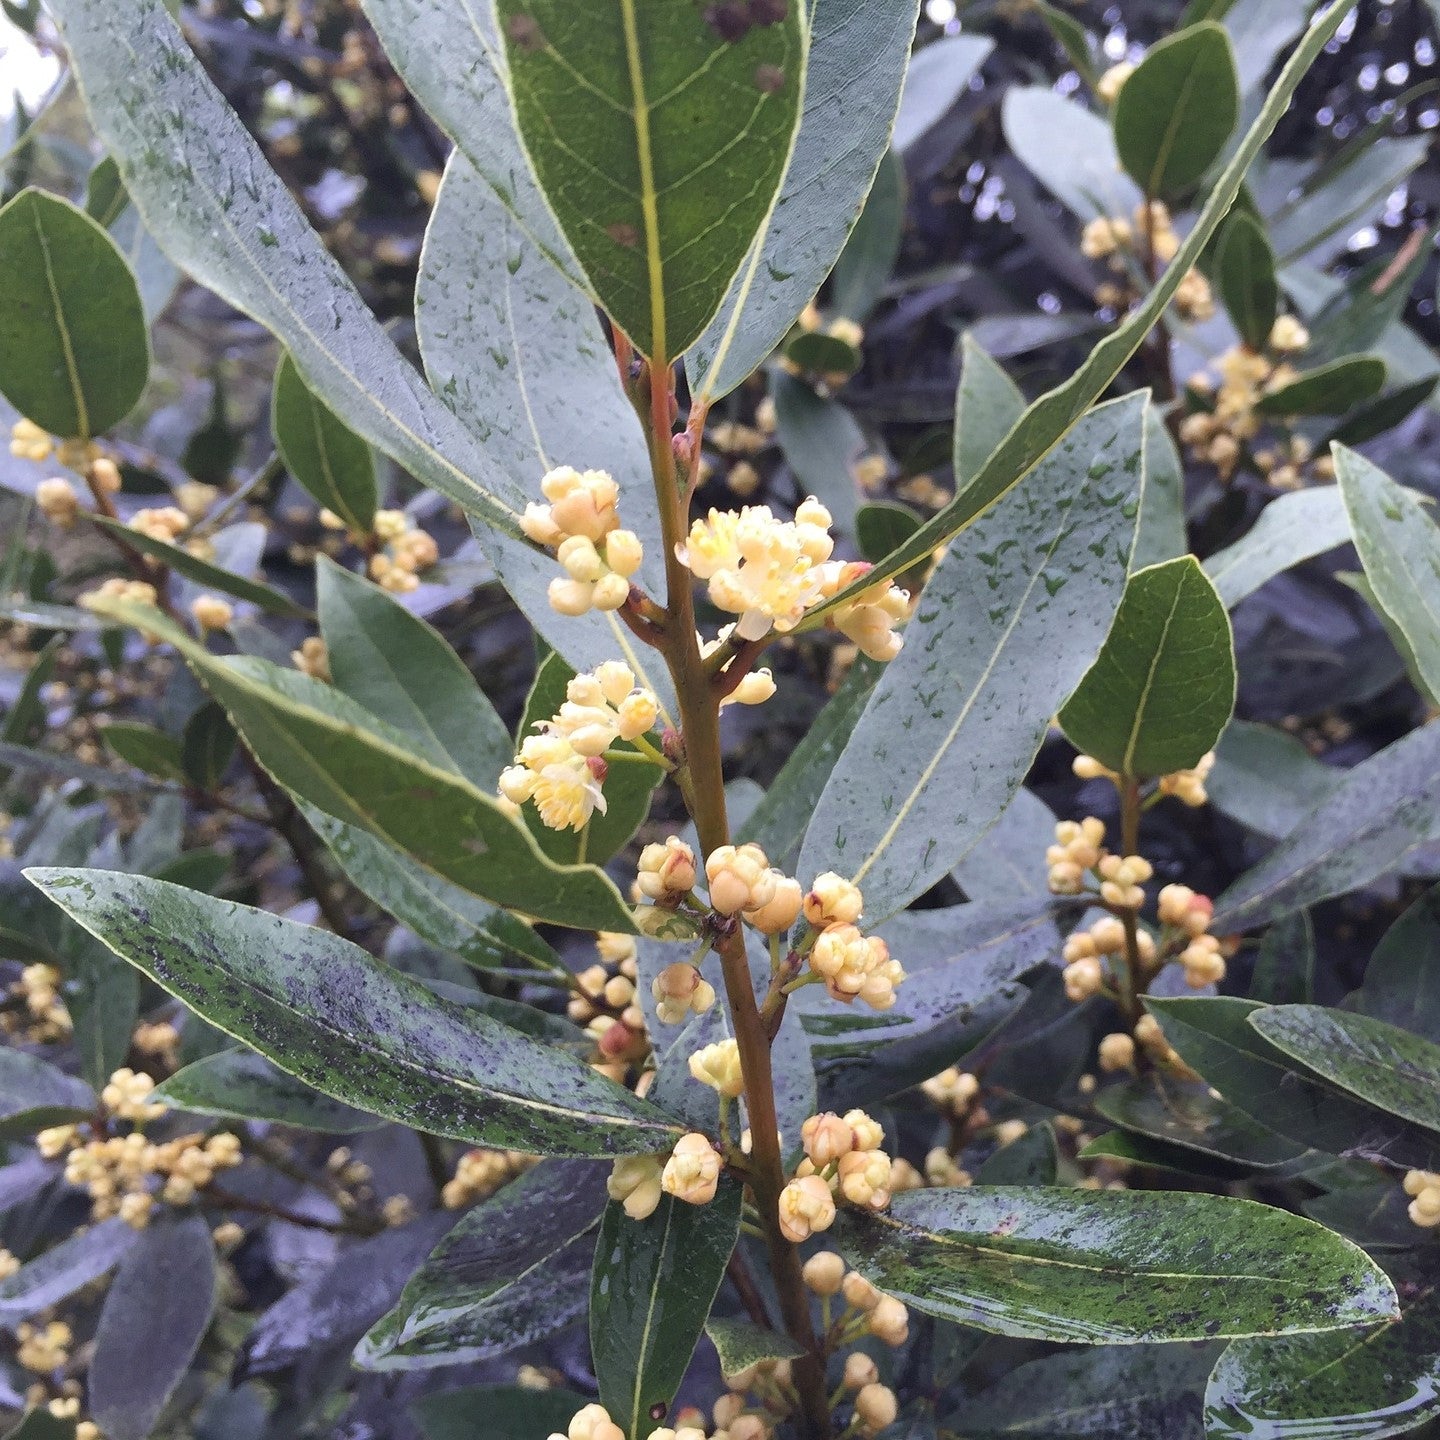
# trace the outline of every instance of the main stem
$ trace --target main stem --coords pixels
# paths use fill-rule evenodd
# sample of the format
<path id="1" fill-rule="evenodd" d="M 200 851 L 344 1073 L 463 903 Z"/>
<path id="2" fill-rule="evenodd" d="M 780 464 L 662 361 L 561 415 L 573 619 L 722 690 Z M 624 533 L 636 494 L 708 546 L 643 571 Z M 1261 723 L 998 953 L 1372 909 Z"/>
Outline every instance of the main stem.
<path id="1" fill-rule="evenodd" d="M 752 1141 L 750 1180 L 768 1251 L 770 1267 L 787 1332 L 804 1353 L 792 1366 L 808 1440 L 825 1440 L 831 1429 L 823 1363 L 812 1323 L 797 1250 L 779 1230 L 779 1200 L 785 1177 L 778 1134 L 770 1044 L 756 1001 L 741 927 L 738 923 L 718 940 L 724 982 L 739 1051 Z M 730 842 L 721 757 L 718 704 L 698 648 L 691 574 L 678 558 L 677 547 L 684 539 L 687 517 L 671 444 L 671 368 L 658 360 L 651 365 L 649 431 L 653 475 L 660 512 L 667 582 L 668 621 L 662 648 L 675 686 L 689 782 L 685 789 L 704 856 Z"/>

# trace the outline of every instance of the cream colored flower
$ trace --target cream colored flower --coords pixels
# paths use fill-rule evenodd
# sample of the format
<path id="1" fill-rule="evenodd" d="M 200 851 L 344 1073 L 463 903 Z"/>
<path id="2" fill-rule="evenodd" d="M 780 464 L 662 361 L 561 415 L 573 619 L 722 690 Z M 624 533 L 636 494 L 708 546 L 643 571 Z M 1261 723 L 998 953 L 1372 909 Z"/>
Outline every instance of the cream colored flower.
<path id="1" fill-rule="evenodd" d="M 633 1220 L 644 1220 L 658 1207 L 662 1192 L 662 1164 L 654 1155 L 626 1156 L 616 1161 L 607 1182 L 607 1190 L 611 1199 L 622 1204 L 626 1214 Z"/>
<path id="2" fill-rule="evenodd" d="M 661 1182 L 663 1190 L 688 1204 L 699 1205 L 709 1203 L 715 1197 L 721 1168 L 721 1160 L 709 1138 L 697 1132 L 681 1136 L 664 1167 Z"/>
<path id="3" fill-rule="evenodd" d="M 834 1223 L 836 1208 L 829 1187 L 819 1176 L 812 1175 L 790 1180 L 782 1190 L 779 1201 L 779 1214 L 781 1230 L 787 1240 L 797 1244 L 802 1243 L 814 1234 L 828 1229 Z"/>
<path id="4" fill-rule="evenodd" d="M 740 1096 L 745 1088 L 737 1041 L 731 1038 L 708 1045 L 690 1055 L 688 1065 L 692 1078 L 714 1089 L 721 1095 L 732 1099 Z"/>

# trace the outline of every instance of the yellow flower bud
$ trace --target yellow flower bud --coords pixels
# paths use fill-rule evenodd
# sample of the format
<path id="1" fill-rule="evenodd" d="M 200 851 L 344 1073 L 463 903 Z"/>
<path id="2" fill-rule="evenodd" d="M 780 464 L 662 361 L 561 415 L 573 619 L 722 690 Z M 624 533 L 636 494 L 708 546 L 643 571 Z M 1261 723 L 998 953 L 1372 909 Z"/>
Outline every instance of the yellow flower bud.
<path id="1" fill-rule="evenodd" d="M 898 1414 L 898 1402 L 894 1392 L 881 1384 L 871 1383 L 862 1388 L 856 1398 L 855 1413 L 864 1432 L 869 1435 L 875 1435 L 895 1422 Z"/>
<path id="2" fill-rule="evenodd" d="M 840 1292 L 846 1271 L 844 1259 L 833 1251 L 820 1251 L 810 1257 L 802 1267 L 802 1277 L 805 1284 L 814 1294 L 824 1297 L 832 1297 Z"/>
<path id="3" fill-rule="evenodd" d="M 623 1157 L 615 1162 L 610 1176 L 607 1180 L 607 1190 L 611 1199 L 621 1203 L 627 1215 L 633 1220 L 643 1220 L 653 1213 L 659 1203 L 662 1192 L 661 1181 L 662 1167 L 658 1158 L 652 1155 Z"/>
<path id="4" fill-rule="evenodd" d="M 801 1132 L 802 1144 L 806 1155 L 818 1168 L 824 1168 L 852 1151 L 855 1146 L 855 1134 L 850 1125 L 833 1112 L 826 1112 L 809 1117 L 803 1124 Z"/>
<path id="5" fill-rule="evenodd" d="M 782 1190 L 779 1201 L 779 1215 L 781 1231 L 787 1240 L 797 1244 L 802 1243 L 813 1234 L 826 1230 L 833 1224 L 836 1212 L 834 1201 L 827 1183 L 817 1175 L 811 1175 L 791 1180 Z"/>
<path id="6" fill-rule="evenodd" d="M 773 893 L 770 899 L 760 907 L 744 910 L 744 918 L 764 933 L 773 935 L 788 930 L 800 914 L 804 896 L 798 880 L 785 876 L 777 870 L 771 870 L 770 874 L 774 877 Z"/>
<path id="7" fill-rule="evenodd" d="M 890 1296 L 881 1296 L 869 1313 L 868 1326 L 870 1333 L 892 1348 L 902 1345 L 908 1337 L 908 1311 L 902 1302 Z"/>
<path id="8" fill-rule="evenodd" d="M 697 1132 L 681 1136 L 663 1170 L 661 1184 L 664 1190 L 682 1201 L 694 1205 L 705 1204 L 714 1199 L 722 1163 L 709 1138 Z"/>
<path id="9" fill-rule="evenodd" d="M 714 1089 L 721 1095 L 732 1099 L 740 1096 L 745 1088 L 737 1041 L 732 1038 L 706 1046 L 692 1054 L 687 1062 L 693 1078 Z"/>
<path id="10" fill-rule="evenodd" d="M 863 897 L 859 888 L 847 879 L 833 872 L 826 872 L 817 876 L 804 900 L 804 913 L 807 920 L 815 929 L 824 929 L 832 925 L 854 924 L 863 913 Z"/>

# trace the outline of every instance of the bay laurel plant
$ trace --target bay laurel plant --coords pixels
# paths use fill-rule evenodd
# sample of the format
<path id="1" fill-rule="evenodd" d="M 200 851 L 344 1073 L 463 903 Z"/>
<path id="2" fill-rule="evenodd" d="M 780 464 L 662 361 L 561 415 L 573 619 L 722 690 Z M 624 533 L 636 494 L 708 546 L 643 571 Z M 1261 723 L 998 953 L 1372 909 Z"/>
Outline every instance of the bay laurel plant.
<path id="1" fill-rule="evenodd" d="M 407 1375 L 494 1361 L 586 1321 L 588 1368 L 417 1396 L 427 1435 L 673 1440 L 1149 1432 L 1380 1437 L 1435 1419 L 1440 1343 L 1430 1231 L 1440 1222 L 1440 920 L 1428 895 L 1396 920 L 1345 1008 L 1316 1005 L 1308 910 L 1387 876 L 1433 877 L 1440 731 L 1422 724 L 1347 772 L 1320 765 L 1283 734 L 1238 722 L 1231 608 L 1286 568 L 1352 539 L 1364 572 L 1350 577 L 1421 696 L 1440 700 L 1440 537 L 1422 499 L 1354 449 L 1426 404 L 1439 372 L 1401 318 L 1421 251 L 1347 284 L 1306 263 L 1326 237 L 1298 226 L 1263 149 L 1349 7 L 1301 7 L 1266 55 L 1236 54 L 1221 5 L 1197 5 L 1140 61 L 1100 73 L 1083 27 L 1039 4 L 1089 98 L 1013 86 L 1001 117 L 1010 149 L 1073 217 L 1079 263 L 1095 267 L 1104 333 L 1033 402 L 971 335 L 963 344 L 947 493 L 928 513 L 871 503 L 812 455 L 854 420 L 838 401 L 894 252 L 874 239 L 897 204 L 895 152 L 948 108 L 992 47 L 968 33 L 913 51 L 914 0 L 362 0 L 397 72 L 454 147 L 433 204 L 414 303 L 422 375 L 378 323 L 198 62 L 164 0 L 48 0 L 103 149 L 85 206 L 32 186 L 0 208 L 0 388 L 36 504 L 59 533 L 84 529 L 110 561 L 69 605 L 32 586 L 6 615 L 128 665 L 170 664 L 187 712 L 167 729 L 117 719 L 105 740 L 154 809 L 126 843 L 101 839 L 68 800 L 113 772 L 31 745 L 54 652 L 46 647 L 4 728 L 6 767 L 54 766 L 72 790 L 29 799 L 0 939 L 20 970 L 4 1054 L 1 1195 L 66 1194 L 87 1223 L 55 1241 L 36 1213 L 5 1226 L 0 1300 L 32 1407 L 16 1435 L 339 1434 L 320 1401 L 292 1422 L 221 1384 L 192 1430 L 226 1253 L 254 1216 L 343 1235 L 355 1248 L 244 1342 L 250 1375 L 298 1368 L 335 1311 L 363 1317 L 332 1368 Z M 301 598 L 255 575 L 262 545 L 213 493 L 136 506 L 126 422 L 147 387 L 153 322 L 183 271 L 278 340 L 268 477 L 293 476 L 331 540 Z M 480 570 L 534 627 L 541 658 L 516 731 L 412 598 L 424 580 Z M 333 1220 L 267 1199 L 247 1175 L 287 1164 L 277 1134 L 363 1135 L 384 1123 L 424 1150 L 436 1188 L 434 1214 L 356 1199 L 369 1173 L 343 1148 L 324 1170 Z M 316 908 L 297 919 L 216 896 L 216 873 L 155 839 L 186 802 L 269 828 L 291 846 Z M 729 722 L 780 703 L 775 657 L 807 646 L 838 660 L 836 688 L 765 793 L 726 780 Z M 790 504 L 699 504 L 717 434 L 762 385 L 802 486 Z M 1213 806 L 1271 847 L 1215 898 L 1171 876 L 1147 833 L 1154 810 Z M 1249 475 L 1278 495 L 1234 544 L 1189 553 L 1181 456 L 1225 498 Z M 450 567 L 420 507 L 385 508 L 382 459 L 464 514 L 479 559 Z M 1023 782 L 1057 724 L 1093 803 L 1059 823 Z M 81 1388 L 75 1326 L 56 1310 L 112 1271 Z M 355 895 L 431 957 L 429 970 L 354 922 Z M 1327 218 L 1329 171 L 1300 185 Z"/>

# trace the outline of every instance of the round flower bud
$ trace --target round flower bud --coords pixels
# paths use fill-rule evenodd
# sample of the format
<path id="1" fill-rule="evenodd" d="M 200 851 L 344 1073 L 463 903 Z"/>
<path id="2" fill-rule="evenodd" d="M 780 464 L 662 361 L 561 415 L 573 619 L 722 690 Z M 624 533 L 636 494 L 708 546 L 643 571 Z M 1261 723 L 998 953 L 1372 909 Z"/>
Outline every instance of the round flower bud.
<path id="1" fill-rule="evenodd" d="M 643 1220 L 655 1211 L 661 1198 L 661 1162 L 654 1155 L 625 1156 L 616 1161 L 607 1182 L 607 1190 L 612 1200 L 622 1203 L 626 1214 L 633 1220 Z"/>
<path id="2" fill-rule="evenodd" d="M 651 691 L 638 689 L 623 699 L 617 708 L 619 718 L 618 733 L 621 740 L 632 741 L 651 730 L 656 722 L 659 711 L 658 699 Z"/>
<path id="3" fill-rule="evenodd" d="M 569 1440 L 626 1440 L 624 1431 L 612 1421 L 607 1410 L 599 1404 L 591 1404 L 586 1406 L 571 1419 L 566 1434 Z"/>
<path id="4" fill-rule="evenodd" d="M 592 541 L 582 536 L 570 536 L 559 545 L 556 558 L 572 579 L 582 582 L 594 583 L 607 573 L 607 567 Z"/>
<path id="5" fill-rule="evenodd" d="M 846 1275 L 842 1284 L 842 1292 L 848 1304 L 858 1310 L 867 1312 L 875 1309 L 882 1299 L 881 1294 L 872 1283 L 857 1271 L 851 1271 Z"/>
<path id="6" fill-rule="evenodd" d="M 646 845 L 640 856 L 638 881 L 642 895 L 653 900 L 676 898 L 690 892 L 697 879 L 695 855 L 691 848 L 677 837 L 671 836 L 662 844 Z"/>
<path id="7" fill-rule="evenodd" d="M 1275 320 L 1268 338 L 1269 349 L 1281 352 L 1293 352 L 1303 350 L 1309 345 L 1310 335 L 1302 323 L 1292 315 L 1281 315 Z"/>
<path id="8" fill-rule="evenodd" d="M 898 1403 L 895 1393 L 883 1385 L 872 1383 L 862 1388 L 856 1398 L 855 1413 L 866 1433 L 874 1435 L 895 1422 L 898 1414 Z"/>
<path id="9" fill-rule="evenodd" d="M 890 1296 L 881 1296 L 869 1313 L 868 1326 L 870 1333 L 892 1348 L 902 1345 L 908 1337 L 908 1311 L 902 1302 Z"/>
<path id="10" fill-rule="evenodd" d="M 1135 1044 L 1133 1038 L 1127 1033 L 1118 1032 L 1108 1034 L 1101 1039 L 1098 1049 L 1098 1062 L 1101 1070 L 1112 1073 L 1120 1071 L 1133 1069 L 1135 1060 Z"/>
<path id="11" fill-rule="evenodd" d="M 851 1390 L 859 1390 L 878 1381 L 879 1371 L 873 1359 L 862 1351 L 852 1351 L 846 1360 L 843 1377 L 844 1388 Z"/>
<path id="12" fill-rule="evenodd" d="M 834 1222 L 836 1209 L 829 1187 L 819 1176 L 812 1175 L 790 1180 L 782 1191 L 779 1200 L 779 1215 L 781 1231 L 785 1238 L 793 1243 L 802 1243 L 813 1234 L 828 1229 Z"/>
<path id="13" fill-rule="evenodd" d="M 1413 1198 L 1418 1196 L 1423 1189 L 1434 1188 L 1440 1189 L 1440 1174 L 1419 1170 L 1411 1170 L 1405 1175 L 1402 1187 L 1405 1193 Z"/>
<path id="14" fill-rule="evenodd" d="M 561 615 L 573 618 L 587 614 L 594 606 L 594 585 L 576 580 L 556 578 L 551 581 L 547 589 L 547 597 L 552 608 Z"/>
<path id="15" fill-rule="evenodd" d="M 722 915 L 735 915 L 743 910 L 761 908 L 773 898 L 777 872 L 772 872 L 767 858 L 758 845 L 747 844 L 738 847 L 729 845 L 719 847 L 706 858 L 706 870 L 711 906 Z"/>
<path id="16" fill-rule="evenodd" d="M 771 672 L 767 667 L 746 674 L 733 691 L 722 701 L 722 705 L 733 703 L 747 705 L 755 705 L 763 703 L 774 696 L 777 687 Z"/>
<path id="17" fill-rule="evenodd" d="M 854 1133 L 854 1148 L 858 1151 L 872 1151 L 880 1149 L 884 1142 L 884 1134 L 883 1127 L 859 1108 L 848 1111 L 843 1118 Z"/>
<path id="18" fill-rule="evenodd" d="M 603 577 L 595 584 L 593 594 L 593 604 L 595 609 L 608 612 L 622 609 L 629 597 L 630 581 L 619 574 L 612 573 Z"/>
<path id="19" fill-rule="evenodd" d="M 1077 960 L 1066 966 L 1063 973 L 1064 987 L 1068 998 L 1078 1003 L 1100 992 L 1104 982 L 1104 972 L 1098 959 L 1088 957 Z"/>
<path id="20" fill-rule="evenodd" d="M 664 1191 L 689 1204 L 700 1205 L 709 1203 L 715 1197 L 722 1161 L 707 1136 L 692 1132 L 681 1137 L 662 1172 L 661 1185 Z"/>
<path id="21" fill-rule="evenodd" d="M 863 898 L 859 888 L 850 881 L 833 872 L 825 872 L 818 876 L 804 899 L 804 916 L 815 929 L 824 929 L 835 924 L 854 924 L 863 912 Z"/>
<path id="22" fill-rule="evenodd" d="M 233 618 L 233 607 L 224 600 L 212 595 L 200 595 L 193 601 L 190 608 L 192 616 L 203 631 L 222 630 L 229 626 Z"/>
<path id="23" fill-rule="evenodd" d="M 1107 916 L 1094 923 L 1089 932 L 1099 955 L 1117 954 L 1125 948 L 1125 928 L 1123 922 L 1117 917 Z"/>
<path id="24" fill-rule="evenodd" d="M 627 579 L 637 574 L 643 559 L 643 547 L 637 535 L 628 530 L 614 530 L 605 539 L 605 561 L 611 570 Z"/>
<path id="25" fill-rule="evenodd" d="M 702 978 L 698 970 L 688 962 L 680 961 L 666 967 L 652 981 L 652 994 L 656 1002 L 658 1016 L 664 1024 L 679 1024 L 689 1013 L 703 1014 L 713 1006 L 715 995 L 713 987 Z"/>
<path id="26" fill-rule="evenodd" d="M 831 1251 L 820 1251 L 810 1257 L 803 1266 L 802 1277 L 805 1284 L 814 1294 L 823 1297 L 830 1297 L 839 1293 L 845 1276 L 845 1263 L 842 1257 Z"/>
<path id="27" fill-rule="evenodd" d="M 824 1112 L 808 1118 L 802 1125 L 802 1142 L 806 1155 L 819 1168 L 824 1168 L 852 1151 L 855 1146 L 855 1134 L 851 1126 L 833 1112 Z"/>
<path id="28" fill-rule="evenodd" d="M 35 500 L 39 509 L 50 521 L 63 529 L 69 529 L 74 522 L 79 510 L 79 497 L 74 487 L 68 479 L 61 477 L 42 480 L 36 487 Z"/>
<path id="29" fill-rule="evenodd" d="M 747 909 L 744 913 L 745 919 L 765 934 L 774 935 L 788 930 L 800 913 L 803 901 L 803 892 L 798 880 L 785 876 L 776 869 L 769 872 L 774 878 L 774 891 L 770 900 L 757 908 Z"/>

